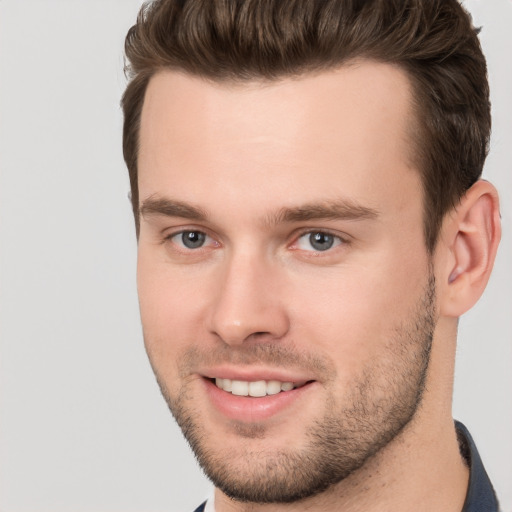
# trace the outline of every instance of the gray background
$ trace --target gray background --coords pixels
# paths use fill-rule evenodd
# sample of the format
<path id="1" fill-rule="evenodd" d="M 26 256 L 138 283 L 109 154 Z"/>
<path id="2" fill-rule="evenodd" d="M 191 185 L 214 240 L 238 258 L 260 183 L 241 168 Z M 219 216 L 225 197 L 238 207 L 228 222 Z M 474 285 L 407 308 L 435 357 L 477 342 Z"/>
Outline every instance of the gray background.
<path id="1" fill-rule="evenodd" d="M 1 0 L 0 5 L 0 213 L 1 230 L 0 277 L 0 508 L 1 512 L 138 511 L 191 511 L 208 492 L 209 486 L 201 474 L 159 394 L 143 350 L 135 287 L 136 244 L 127 194 L 129 185 L 121 154 L 121 115 L 118 104 L 125 82 L 122 72 L 122 49 L 125 32 L 135 19 L 140 0 Z M 493 277 L 482 301 L 461 320 L 453 415 L 464 421 L 473 433 L 506 512 L 512 511 L 512 172 L 512 2 L 508 0 L 469 0 L 465 3 L 483 29 L 481 38 L 489 62 L 494 114 L 492 149 L 485 175 L 497 185 L 502 197 L 504 237 Z"/>

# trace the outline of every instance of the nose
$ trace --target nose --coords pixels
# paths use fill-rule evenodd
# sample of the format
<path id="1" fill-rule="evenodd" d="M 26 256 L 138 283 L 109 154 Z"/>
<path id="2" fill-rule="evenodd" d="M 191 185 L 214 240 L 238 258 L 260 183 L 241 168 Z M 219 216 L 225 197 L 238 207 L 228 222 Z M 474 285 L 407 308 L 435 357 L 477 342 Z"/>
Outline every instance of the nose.
<path id="1" fill-rule="evenodd" d="M 210 330 L 227 344 L 233 346 L 240 345 L 250 340 L 270 341 L 281 338 L 289 331 L 289 321 L 284 300 L 284 293 L 281 281 L 279 268 L 261 257 L 244 254 L 233 256 L 226 262 L 220 277 L 216 295 L 211 307 Z"/>

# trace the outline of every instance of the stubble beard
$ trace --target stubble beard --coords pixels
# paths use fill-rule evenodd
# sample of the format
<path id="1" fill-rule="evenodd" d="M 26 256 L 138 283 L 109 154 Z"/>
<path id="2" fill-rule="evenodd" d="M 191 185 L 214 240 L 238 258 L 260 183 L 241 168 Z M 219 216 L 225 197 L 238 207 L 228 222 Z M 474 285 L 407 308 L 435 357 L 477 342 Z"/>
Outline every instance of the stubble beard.
<path id="1" fill-rule="evenodd" d="M 280 451 L 269 452 L 262 450 L 252 452 L 244 448 L 244 438 L 264 438 L 265 428 L 257 424 L 238 424 L 241 448 L 238 453 L 222 451 L 222 439 L 211 439 L 201 419 L 202 414 L 194 405 L 194 400 L 185 387 L 175 396 L 171 396 L 163 381 L 155 371 L 162 394 L 203 470 L 216 487 L 234 500 L 264 504 L 291 503 L 319 494 L 350 476 L 399 435 L 414 417 L 421 404 L 428 370 L 435 320 L 435 280 L 431 271 L 427 286 L 412 315 L 395 328 L 395 335 L 387 344 L 385 356 L 365 367 L 354 382 L 349 396 L 344 396 L 343 405 L 338 402 L 335 393 L 331 393 L 325 405 L 326 414 L 307 428 L 305 446 L 300 450 L 293 451 L 283 446 Z M 271 363 L 271 356 L 265 357 L 265 347 L 260 347 L 257 357 Z M 279 365 L 286 366 L 286 355 L 279 359 Z M 279 350 L 269 350 L 268 354 L 279 354 Z"/>

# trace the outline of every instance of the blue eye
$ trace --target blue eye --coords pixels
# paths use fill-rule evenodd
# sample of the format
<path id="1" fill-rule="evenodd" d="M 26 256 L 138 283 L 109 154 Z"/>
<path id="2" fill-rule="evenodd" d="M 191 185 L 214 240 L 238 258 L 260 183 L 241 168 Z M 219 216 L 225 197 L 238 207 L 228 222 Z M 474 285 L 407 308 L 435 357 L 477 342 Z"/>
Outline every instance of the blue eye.
<path id="1" fill-rule="evenodd" d="M 178 245 L 187 249 L 195 249 L 203 247 L 209 237 L 204 233 L 200 231 L 184 231 L 175 234 L 170 238 Z"/>
<path id="2" fill-rule="evenodd" d="M 324 252 L 341 244 L 342 242 L 341 238 L 325 232 L 318 231 L 306 233 L 297 239 L 297 247 L 302 250 L 311 251 Z"/>

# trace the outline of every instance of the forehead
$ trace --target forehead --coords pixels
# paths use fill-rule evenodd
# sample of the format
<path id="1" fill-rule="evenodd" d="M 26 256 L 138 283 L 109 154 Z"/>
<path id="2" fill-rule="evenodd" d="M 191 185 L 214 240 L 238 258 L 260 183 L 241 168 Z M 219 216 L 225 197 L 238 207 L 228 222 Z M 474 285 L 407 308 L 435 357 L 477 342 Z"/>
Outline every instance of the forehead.
<path id="1" fill-rule="evenodd" d="M 272 82 L 214 83 L 179 72 L 163 71 L 154 76 L 148 85 L 141 118 L 139 164 L 139 184 L 141 200 L 153 194 L 180 193 L 180 199 L 193 201 L 201 189 L 222 193 L 227 198 L 233 195 L 247 194 L 248 201 L 259 192 L 258 204 L 263 205 L 262 196 L 274 190 L 290 190 L 299 202 L 311 200 L 308 194 L 329 195 L 365 195 L 370 203 L 395 185 L 404 188 L 404 173 L 414 174 L 414 180 L 406 179 L 407 184 L 419 188 L 417 172 L 411 172 L 411 152 L 412 97 L 410 83 L 404 71 L 389 64 L 363 61 L 352 63 L 335 70 Z"/>

